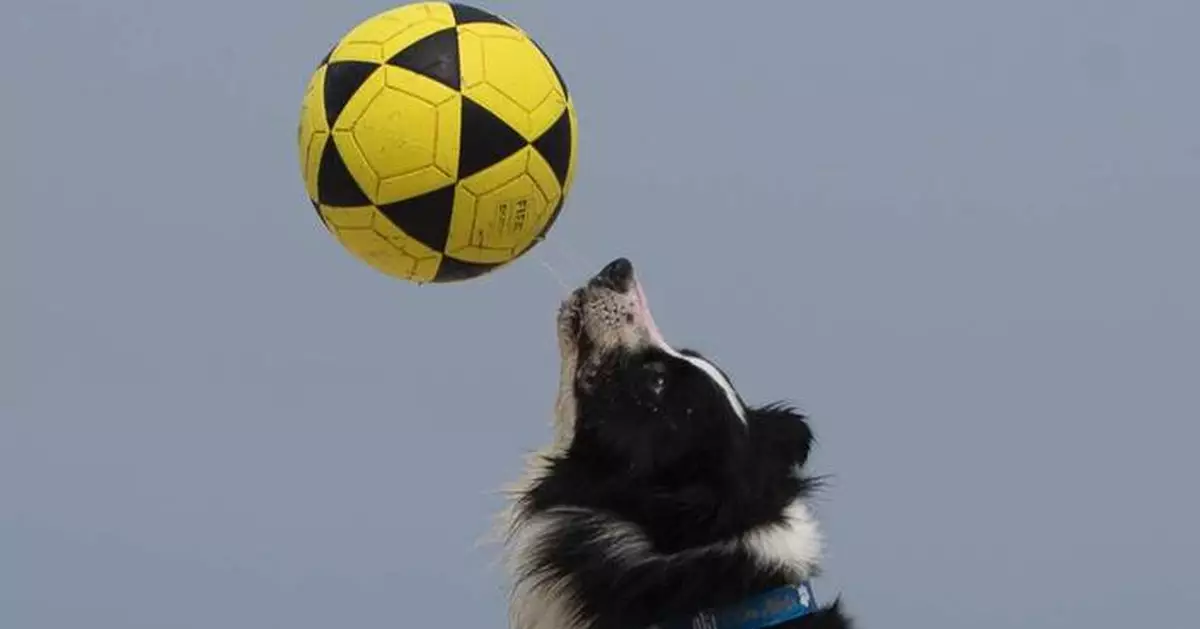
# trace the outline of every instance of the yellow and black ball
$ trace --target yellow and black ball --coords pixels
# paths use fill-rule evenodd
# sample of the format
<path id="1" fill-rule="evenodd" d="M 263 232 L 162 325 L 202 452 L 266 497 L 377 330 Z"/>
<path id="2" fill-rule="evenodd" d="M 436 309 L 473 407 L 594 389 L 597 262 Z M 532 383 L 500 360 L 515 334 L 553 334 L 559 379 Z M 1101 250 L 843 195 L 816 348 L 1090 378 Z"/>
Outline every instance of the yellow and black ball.
<path id="1" fill-rule="evenodd" d="M 299 128 L 299 155 L 308 195 L 323 224 L 350 252 L 384 274 L 418 283 L 459 281 L 477 277 L 516 259 L 536 245 L 555 223 L 571 184 L 575 167 L 577 128 L 574 106 L 562 77 L 540 46 L 512 22 L 478 8 L 456 3 L 424 2 L 401 6 L 370 17 L 342 36 L 313 74 L 303 100 Z"/>

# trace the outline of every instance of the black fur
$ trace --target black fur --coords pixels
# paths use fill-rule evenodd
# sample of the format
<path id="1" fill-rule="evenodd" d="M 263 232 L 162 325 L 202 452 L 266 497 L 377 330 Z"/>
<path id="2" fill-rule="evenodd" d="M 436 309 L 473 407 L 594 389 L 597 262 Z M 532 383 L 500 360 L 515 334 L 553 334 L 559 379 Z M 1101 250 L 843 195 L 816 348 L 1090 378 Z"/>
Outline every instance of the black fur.
<path id="1" fill-rule="evenodd" d="M 518 578 L 545 584 L 566 582 L 582 626 L 592 629 L 640 629 L 659 621 L 690 616 L 700 610 L 734 603 L 770 588 L 794 582 L 795 576 L 780 568 L 768 568 L 736 540 L 752 530 L 780 522 L 788 505 L 814 491 L 818 481 L 802 473 L 814 439 L 805 416 L 785 404 L 746 408 L 743 422 L 721 387 L 695 365 L 680 356 L 652 346 L 632 350 L 619 348 L 592 362 L 587 338 L 580 338 L 580 365 L 588 364 L 574 384 L 576 415 L 573 440 L 565 450 L 547 457 L 545 470 L 518 500 L 519 521 L 554 513 L 556 525 L 538 538 L 520 568 Z M 838 629 L 851 627 L 836 599 L 816 612 L 776 627 L 787 628 Z M 623 552 L 637 561 L 613 560 Z"/>

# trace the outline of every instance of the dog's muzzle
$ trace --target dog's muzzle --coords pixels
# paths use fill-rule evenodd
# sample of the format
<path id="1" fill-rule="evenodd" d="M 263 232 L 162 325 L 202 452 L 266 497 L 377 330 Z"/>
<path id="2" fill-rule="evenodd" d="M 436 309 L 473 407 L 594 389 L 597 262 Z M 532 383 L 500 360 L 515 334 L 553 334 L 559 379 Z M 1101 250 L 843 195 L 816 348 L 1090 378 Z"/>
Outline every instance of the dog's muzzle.
<path id="1" fill-rule="evenodd" d="M 609 263 L 577 289 L 562 303 L 559 314 L 559 336 L 564 349 L 578 352 L 580 348 L 605 350 L 620 346 L 630 350 L 646 344 L 665 346 L 662 335 L 654 321 L 643 290 L 631 262 L 622 256 Z"/>

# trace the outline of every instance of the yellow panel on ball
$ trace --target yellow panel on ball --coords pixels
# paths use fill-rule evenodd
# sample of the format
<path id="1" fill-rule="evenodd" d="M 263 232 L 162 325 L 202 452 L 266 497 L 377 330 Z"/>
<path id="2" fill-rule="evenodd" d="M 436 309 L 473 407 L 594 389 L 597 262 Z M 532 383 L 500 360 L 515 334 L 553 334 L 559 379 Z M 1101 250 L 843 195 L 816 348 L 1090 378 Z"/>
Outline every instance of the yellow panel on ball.
<path id="1" fill-rule="evenodd" d="M 374 206 L 347 207 L 335 207 L 321 206 L 319 210 L 324 220 L 330 227 L 342 229 L 363 228 L 371 228 L 374 222 L 377 211 Z"/>
<path id="2" fill-rule="evenodd" d="M 372 228 L 340 229 L 334 231 L 338 239 L 353 255 L 382 273 L 401 279 L 420 282 L 429 282 L 435 277 L 440 258 L 440 254 L 421 247 L 419 243 L 409 240 L 402 240 L 398 242 Z"/>
<path id="3" fill-rule="evenodd" d="M 457 259 L 482 263 L 501 263 L 510 260 L 540 233 L 550 209 L 558 199 L 557 183 L 545 190 L 538 183 L 530 171 L 530 163 L 542 161 L 534 157 L 532 148 L 526 148 L 503 161 L 460 182 L 456 191 L 454 212 L 445 251 Z"/>
<path id="4" fill-rule="evenodd" d="M 381 179 L 373 200 L 380 204 L 392 203 L 413 197 L 454 183 L 457 177 L 457 165 L 460 140 L 461 98 L 459 93 L 437 82 L 402 68 L 386 67 L 386 90 L 370 105 L 354 126 L 354 135 L 367 156 L 376 155 L 372 168 Z"/>
<path id="5" fill-rule="evenodd" d="M 373 174 L 381 179 L 407 174 L 433 164 L 434 144 L 437 134 L 437 114 L 434 106 L 400 90 L 384 89 L 373 98 L 370 105 L 360 118 L 354 122 L 351 134 Z"/>
<path id="6" fill-rule="evenodd" d="M 553 124 L 567 106 L 566 94 L 553 69 L 539 48 L 522 31 L 509 26 L 490 23 L 474 23 L 459 27 L 459 39 L 463 93 L 495 114 L 529 141 L 534 140 Z"/>
<path id="7" fill-rule="evenodd" d="M 564 191 L 551 167 L 542 155 L 534 149 L 529 155 L 527 170 L 528 175 L 546 200 L 545 212 L 540 211 L 532 216 L 531 221 L 536 230 L 531 236 L 539 235 L 549 221 L 549 213 L 559 202 L 563 198 Z M 518 249 L 522 249 L 534 238 L 530 237 L 529 241 L 518 244 Z"/>
<path id="8" fill-rule="evenodd" d="M 330 61 L 367 61 L 382 63 L 404 48 L 436 31 L 451 27 L 455 24 L 453 13 L 448 5 L 442 2 L 421 2 L 402 6 L 385 11 L 365 20 L 345 35 L 334 49 L 330 57 Z"/>
<path id="9" fill-rule="evenodd" d="M 374 206 L 346 207 L 330 207 L 321 205 L 317 209 L 329 230 L 347 250 L 358 259 L 386 274 L 401 279 L 423 282 L 432 281 L 437 271 L 442 257 L 440 253 L 431 249 L 396 227 Z"/>
<path id="10" fill-rule="evenodd" d="M 454 183 L 456 177 L 461 109 L 461 95 L 452 89 L 402 68 L 388 66 L 371 73 L 342 109 L 334 128 L 334 137 L 345 164 L 370 200 L 378 204 L 392 203 Z"/>

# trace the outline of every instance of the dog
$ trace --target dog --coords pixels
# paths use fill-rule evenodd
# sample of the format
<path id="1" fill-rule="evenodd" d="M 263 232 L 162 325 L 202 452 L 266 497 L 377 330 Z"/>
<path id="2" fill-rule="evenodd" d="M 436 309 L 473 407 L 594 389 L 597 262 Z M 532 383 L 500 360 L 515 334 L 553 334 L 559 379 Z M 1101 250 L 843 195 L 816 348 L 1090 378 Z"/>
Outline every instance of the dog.
<path id="1" fill-rule="evenodd" d="M 838 598 L 822 607 L 808 582 L 818 573 L 823 540 L 807 502 L 820 481 L 803 473 L 813 440 L 807 417 L 784 404 L 746 405 L 725 372 L 698 352 L 669 346 L 656 325 L 630 260 L 618 257 L 563 300 L 556 318 L 561 368 L 551 444 L 530 457 L 523 477 L 512 488 L 504 522 L 505 557 L 512 582 L 509 625 L 514 629 L 847 629 L 852 626 Z"/>

